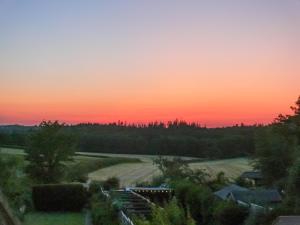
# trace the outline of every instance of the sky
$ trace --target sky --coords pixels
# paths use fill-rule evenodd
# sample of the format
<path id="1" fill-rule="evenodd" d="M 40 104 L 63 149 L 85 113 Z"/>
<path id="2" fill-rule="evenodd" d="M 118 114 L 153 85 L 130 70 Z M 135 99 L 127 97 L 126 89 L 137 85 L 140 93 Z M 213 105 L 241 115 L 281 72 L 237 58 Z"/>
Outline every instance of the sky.
<path id="1" fill-rule="evenodd" d="M 132 123 L 145 123 L 151 121 L 166 121 L 176 119 L 198 122 L 209 127 L 228 126 L 241 123 L 247 124 L 270 123 L 280 113 L 290 113 L 290 108 L 300 94 L 300 0 L 177 0 L 105 0 L 0 0 L 0 124 L 21 124 L 28 125 L 37 124 L 42 120 L 57 120 L 69 123 L 126 121 Z"/>

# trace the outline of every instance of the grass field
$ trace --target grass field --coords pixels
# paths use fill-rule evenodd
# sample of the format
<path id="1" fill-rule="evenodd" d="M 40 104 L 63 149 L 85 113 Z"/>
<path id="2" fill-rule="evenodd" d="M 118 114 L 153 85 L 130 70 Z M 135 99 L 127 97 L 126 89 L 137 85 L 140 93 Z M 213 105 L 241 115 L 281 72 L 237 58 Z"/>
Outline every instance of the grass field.
<path id="1" fill-rule="evenodd" d="M 72 158 L 75 160 L 66 163 L 67 166 L 72 166 L 78 164 L 83 164 L 88 165 L 89 163 L 93 169 L 93 167 L 97 169 L 100 168 L 98 167 L 102 168 L 122 163 L 137 163 L 141 162 L 141 160 L 135 157 L 107 156 L 99 154 L 79 153 L 76 152 L 74 157 Z M 0 154 L 7 157 L 12 156 L 17 157 L 24 160 L 24 158 L 26 154 L 23 149 L 19 149 L 3 147 L 0 147 Z"/>
<path id="2" fill-rule="evenodd" d="M 204 169 L 212 176 L 216 175 L 218 173 L 223 171 L 228 178 L 235 178 L 241 175 L 243 172 L 248 171 L 253 169 L 250 163 L 250 159 L 246 158 L 234 158 L 234 159 L 214 160 L 196 163 L 191 163 L 190 166 L 191 168 L 195 169 L 199 168 Z"/>
<path id="3" fill-rule="evenodd" d="M 89 174 L 89 178 L 92 180 L 104 180 L 110 177 L 114 176 L 119 178 L 121 186 L 129 186 L 134 185 L 138 182 L 142 182 L 151 181 L 153 177 L 159 175 L 160 173 L 156 166 L 152 164 L 152 160 L 146 159 L 142 163 L 128 164 L 120 164 L 95 171 Z M 252 169 L 249 159 L 245 158 L 234 158 L 236 159 L 216 160 L 208 161 L 204 162 L 192 163 L 189 164 L 191 168 L 195 169 L 199 168 L 204 169 L 212 176 L 216 175 L 219 172 L 223 171 L 227 177 L 232 178 L 232 179 L 237 177 L 243 172 Z"/>
<path id="4" fill-rule="evenodd" d="M 35 213 L 30 213 L 25 216 L 25 220 L 23 225 L 84 225 L 85 218 L 83 213 L 51 213 L 33 212 Z"/>
<path id="5" fill-rule="evenodd" d="M 4 147 L 0 147 L 0 153 L 5 154 L 20 155 L 25 155 L 25 154 L 23 149 L 11 148 Z"/>
<path id="6" fill-rule="evenodd" d="M 127 186 L 134 185 L 139 182 L 151 181 L 153 177 L 159 175 L 160 173 L 156 166 L 153 163 L 153 159 L 158 156 L 150 155 L 120 154 L 78 152 L 74 158 L 75 162 L 96 163 L 96 160 L 103 160 L 105 165 L 100 169 L 90 172 L 88 177 L 92 180 L 96 180 L 101 181 L 114 176 L 119 178 L 121 186 Z M 195 169 L 199 168 L 204 169 L 212 176 L 216 175 L 219 172 L 223 171 L 228 178 L 236 178 L 243 172 L 252 169 L 249 158 L 240 158 L 220 160 L 214 160 L 199 162 L 194 162 L 201 159 L 193 157 L 181 157 L 182 159 L 193 162 L 191 163 L 189 164 L 191 168 Z M 1 148 L 3 153 L 18 155 L 20 156 L 25 153 L 20 149 L 15 149 Z M 172 159 L 173 156 L 166 156 Z M 127 159 L 130 161 L 122 160 L 120 159 Z M 132 162 L 128 159 L 132 159 L 134 160 Z M 134 159 L 138 159 L 136 162 Z"/>

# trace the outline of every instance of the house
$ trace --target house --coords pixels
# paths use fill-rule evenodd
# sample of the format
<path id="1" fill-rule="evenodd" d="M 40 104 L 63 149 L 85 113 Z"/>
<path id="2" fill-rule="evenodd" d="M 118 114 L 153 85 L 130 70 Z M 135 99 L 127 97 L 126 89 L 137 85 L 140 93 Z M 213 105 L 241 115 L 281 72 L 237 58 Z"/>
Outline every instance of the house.
<path id="1" fill-rule="evenodd" d="M 272 210 L 274 206 L 278 205 L 277 204 L 282 202 L 282 198 L 278 191 L 273 189 L 263 189 L 259 190 L 253 190 L 243 191 L 235 190 L 230 193 L 227 197 L 228 200 L 231 200 L 242 206 L 249 206 L 253 212 L 262 212 L 266 210 L 267 209 Z"/>
<path id="2" fill-rule="evenodd" d="M 273 224 L 274 225 L 300 225 L 300 216 L 281 216 L 277 218 Z"/>
<path id="3" fill-rule="evenodd" d="M 273 189 L 257 189 L 253 190 L 233 184 L 228 186 L 227 186 L 213 194 L 222 200 L 230 200 L 236 202 L 238 205 L 248 207 L 250 208 L 252 212 L 263 212 L 268 209 L 273 209 L 273 207 L 277 205 L 275 204 L 281 203 L 282 199 L 281 196 L 277 190 Z"/>
<path id="4" fill-rule="evenodd" d="M 262 184 L 263 182 L 263 176 L 261 172 L 259 171 L 247 171 L 245 172 L 239 177 L 246 181 L 251 183 L 254 186 L 258 186 Z"/>
<path id="5" fill-rule="evenodd" d="M 227 199 L 229 194 L 233 191 L 247 191 L 250 189 L 242 187 L 235 184 L 233 184 L 228 186 L 227 186 L 222 189 L 218 191 L 214 192 L 214 195 L 223 200 L 226 200 Z"/>

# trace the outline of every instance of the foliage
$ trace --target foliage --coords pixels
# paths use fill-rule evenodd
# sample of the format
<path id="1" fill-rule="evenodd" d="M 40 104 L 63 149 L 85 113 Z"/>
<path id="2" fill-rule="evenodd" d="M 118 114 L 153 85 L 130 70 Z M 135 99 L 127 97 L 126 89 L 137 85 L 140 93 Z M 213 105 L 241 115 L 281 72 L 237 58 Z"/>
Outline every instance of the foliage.
<path id="1" fill-rule="evenodd" d="M 221 201 L 214 210 L 214 216 L 217 221 L 219 225 L 242 225 L 244 222 L 248 214 L 248 209 L 239 206 L 235 203 L 230 201 Z"/>
<path id="2" fill-rule="evenodd" d="M 289 169 L 299 157 L 299 151 L 300 145 L 299 141 L 300 135 L 300 96 L 295 107 L 290 107 L 293 109 L 294 115 L 280 115 L 276 119 L 274 124 L 263 131 L 257 134 L 256 143 L 256 167 L 261 170 L 265 178 L 265 181 L 270 185 L 281 183 L 282 184 L 286 184 L 286 177 L 288 177 Z"/>
<path id="3" fill-rule="evenodd" d="M 40 125 L 38 131 L 31 136 L 29 148 L 25 150 L 27 154 L 26 158 L 29 162 L 27 169 L 28 174 L 35 180 L 42 183 L 54 183 L 59 181 L 63 176 L 64 166 L 63 162 L 72 160 L 72 156 L 74 152 L 74 141 L 71 136 L 66 134 L 62 132 L 64 125 L 57 122 L 43 121 Z"/>
<path id="4" fill-rule="evenodd" d="M 185 209 L 185 213 L 187 214 L 189 213 L 193 219 L 195 219 L 197 223 L 202 224 L 210 224 L 213 220 L 212 216 L 215 203 L 215 199 L 212 192 L 209 187 L 205 185 L 201 185 L 195 184 L 189 181 L 184 180 L 180 180 L 173 183 L 172 186 L 175 191 L 175 195 L 178 200 L 179 204 Z"/>
<path id="5" fill-rule="evenodd" d="M 293 115 L 280 115 L 275 119 L 274 123 L 270 126 L 262 133 L 258 134 L 260 137 L 256 139 L 256 167 L 260 169 L 265 177 L 267 184 L 284 190 L 285 195 L 283 204 L 279 208 L 259 217 L 260 224 L 271 224 L 272 220 L 280 215 L 285 215 L 300 214 L 300 183 L 299 179 L 300 175 L 300 97 L 299 97 L 294 107 L 291 107 L 293 111 Z"/>
<path id="6" fill-rule="evenodd" d="M 35 208 L 40 211 L 79 211 L 83 208 L 87 201 L 87 192 L 83 185 L 79 184 L 47 184 L 45 185 L 39 185 L 33 186 L 33 191 L 32 195 Z"/>
<path id="7" fill-rule="evenodd" d="M 219 190 L 230 183 L 230 180 L 226 177 L 224 172 L 222 171 L 217 173 L 216 178 L 212 179 L 207 182 L 207 184 L 211 189 L 215 191 Z"/>
<path id="8" fill-rule="evenodd" d="M 164 208 L 161 208 L 156 206 L 152 208 L 152 213 L 151 217 L 147 222 L 145 219 L 141 218 L 135 218 L 134 221 L 136 225 L 195 225 L 195 221 L 193 219 L 188 213 L 187 217 L 185 211 L 180 207 L 179 206 L 177 201 L 174 197 L 168 204 L 166 204 Z"/>
<path id="9" fill-rule="evenodd" d="M 93 195 L 101 192 L 102 182 L 100 181 L 91 181 L 90 185 L 89 186 L 89 194 L 92 196 Z"/>
<path id="10" fill-rule="evenodd" d="M 239 177 L 236 178 L 234 183 L 240 186 L 249 188 L 253 187 L 253 185 L 251 181 L 243 178 L 239 176 Z"/>
<path id="11" fill-rule="evenodd" d="M 118 210 L 113 205 L 110 201 L 100 194 L 94 194 L 96 195 L 92 196 L 91 203 L 91 209 L 93 224 L 96 225 L 119 225 L 118 218 Z"/>
<path id="12" fill-rule="evenodd" d="M 112 177 L 110 178 L 109 178 L 102 183 L 102 185 L 104 189 L 104 190 L 108 190 L 117 189 L 120 187 L 120 180 L 116 177 Z"/>
<path id="13" fill-rule="evenodd" d="M 178 206 L 176 198 L 173 198 L 170 202 L 165 208 L 165 211 L 168 216 L 168 218 L 171 224 L 174 225 L 181 225 L 185 223 L 186 222 L 185 213 L 182 209 Z"/>
<path id="14" fill-rule="evenodd" d="M 24 166 L 23 162 L 20 158 L 13 156 L 5 156 L 0 153 L 0 189 L 8 199 L 10 204 L 15 210 L 17 215 L 21 216 L 22 212 L 21 213 L 20 208 L 24 206 L 31 207 L 31 193 L 28 181 L 22 172 Z"/>
<path id="15" fill-rule="evenodd" d="M 285 202 L 285 206 L 289 209 L 290 209 L 291 213 L 295 214 L 299 214 L 300 212 L 300 158 L 299 158 L 290 169 L 288 181 L 287 192 L 287 197 Z"/>
<path id="16" fill-rule="evenodd" d="M 205 158 L 226 158 L 246 156 L 253 153 L 254 149 L 254 132 L 260 129 L 260 126 L 237 126 L 222 128 L 206 128 L 194 123 L 189 123 L 177 120 L 166 123 L 155 122 L 147 124 L 128 124 L 124 123 L 98 124 L 85 124 L 71 125 L 63 127 L 64 133 L 71 134 L 77 138 L 79 151 L 135 154 L 181 155 Z M 26 139 L 28 135 L 38 132 L 39 128 L 35 127 L 9 126 L 0 126 L 0 145 L 9 145 L 26 146 Z"/>
<path id="17" fill-rule="evenodd" d="M 198 183 L 200 184 L 205 182 L 207 177 L 209 177 L 209 175 L 203 169 L 199 169 L 193 170 L 189 167 L 188 162 L 178 157 L 172 158 L 172 159 L 160 156 L 153 161 L 158 167 L 159 169 L 162 173 L 163 177 L 167 180 L 176 180 L 185 179 L 190 181 L 194 183 Z"/>
<path id="18" fill-rule="evenodd" d="M 200 220 L 202 224 L 209 224 L 212 219 L 212 212 L 214 205 L 214 198 L 213 194 L 209 188 L 205 186 L 198 186 L 192 185 L 187 195 L 187 204 L 190 210 L 190 212 L 193 218 L 199 222 Z"/>
<path id="19" fill-rule="evenodd" d="M 70 182 L 79 182 L 83 183 L 87 182 L 88 178 L 88 173 L 92 171 L 94 171 L 89 168 L 94 168 L 94 164 L 90 162 L 88 163 L 83 162 L 85 163 L 80 162 L 68 167 L 67 168 L 65 176 L 65 180 L 69 181 Z"/>
<path id="20" fill-rule="evenodd" d="M 262 131 L 257 138 L 256 151 L 256 158 L 257 156 L 256 164 L 256 168 L 262 171 L 264 179 L 267 184 L 271 185 L 278 181 L 287 176 L 289 167 L 292 163 L 294 158 L 293 159 L 293 154 L 295 146 L 290 142 L 286 138 L 279 134 L 274 132 L 275 131 L 271 128 L 264 130 L 263 134 Z"/>

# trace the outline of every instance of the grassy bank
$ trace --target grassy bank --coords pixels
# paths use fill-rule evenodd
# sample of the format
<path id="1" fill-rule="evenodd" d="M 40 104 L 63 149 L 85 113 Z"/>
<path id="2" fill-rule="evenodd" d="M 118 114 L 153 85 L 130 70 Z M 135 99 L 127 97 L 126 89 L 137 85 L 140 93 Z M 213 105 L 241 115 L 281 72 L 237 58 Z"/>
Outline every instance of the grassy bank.
<path id="1" fill-rule="evenodd" d="M 63 213 L 51 213 L 37 212 L 33 212 L 35 213 L 30 213 L 25 216 L 25 218 L 24 225 L 67 225 L 84 225 L 84 219 L 85 221 L 84 214 L 82 213 L 67 213 L 69 212 Z"/>

